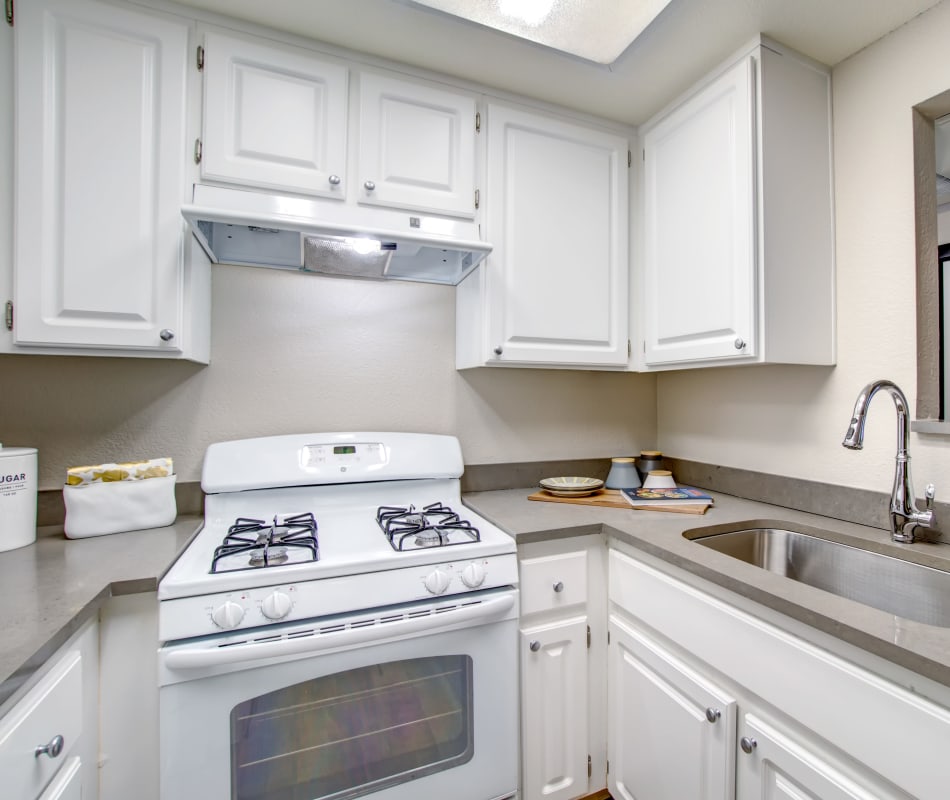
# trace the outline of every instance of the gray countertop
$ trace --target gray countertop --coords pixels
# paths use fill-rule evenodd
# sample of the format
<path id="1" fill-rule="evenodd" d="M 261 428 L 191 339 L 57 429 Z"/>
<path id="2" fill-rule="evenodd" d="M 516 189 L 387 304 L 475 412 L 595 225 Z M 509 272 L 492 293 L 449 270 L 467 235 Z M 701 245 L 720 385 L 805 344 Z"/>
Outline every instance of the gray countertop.
<path id="1" fill-rule="evenodd" d="M 681 534 L 688 529 L 748 520 L 774 520 L 819 528 L 846 543 L 850 537 L 881 553 L 896 550 L 912 559 L 950 571 L 950 546 L 939 544 L 893 545 L 886 531 L 715 493 L 716 504 L 704 516 L 529 501 L 534 488 L 466 493 L 464 503 L 511 534 L 521 544 L 568 536 L 606 533 L 689 572 L 944 685 L 950 687 L 950 630 L 908 621 L 770 573 L 690 542 Z M 42 528 L 35 544 L 0 554 L 0 624 L 4 633 L 4 646 L 0 651 L 0 715 L 21 694 L 36 671 L 111 595 L 152 591 L 201 524 L 199 516 L 182 516 L 171 527 L 75 540 L 65 539 L 61 528 Z"/>
<path id="2" fill-rule="evenodd" d="M 122 533 L 72 540 L 65 538 L 61 526 L 40 528 L 35 544 L 0 553 L 0 627 L 5 642 L 0 650 L 0 713 L 20 695 L 34 673 L 85 621 L 98 612 L 101 603 L 111 595 L 156 590 L 159 580 L 193 536 L 201 522 L 199 516 L 182 516 L 171 526 L 153 530 Z"/>
<path id="3" fill-rule="evenodd" d="M 950 571 L 950 545 L 924 543 L 905 545 L 891 543 L 889 531 L 878 529 L 712 492 L 717 502 L 703 515 L 609 508 L 527 500 L 536 489 L 519 489 L 466 494 L 464 503 L 511 534 L 519 545 L 558 537 L 605 532 L 653 556 L 841 640 L 944 685 L 950 687 L 950 630 L 910 621 L 769 572 L 689 541 L 682 532 L 696 528 L 753 520 L 771 520 L 819 529 L 829 537 L 848 544 L 858 540 L 866 549 L 892 554 Z"/>

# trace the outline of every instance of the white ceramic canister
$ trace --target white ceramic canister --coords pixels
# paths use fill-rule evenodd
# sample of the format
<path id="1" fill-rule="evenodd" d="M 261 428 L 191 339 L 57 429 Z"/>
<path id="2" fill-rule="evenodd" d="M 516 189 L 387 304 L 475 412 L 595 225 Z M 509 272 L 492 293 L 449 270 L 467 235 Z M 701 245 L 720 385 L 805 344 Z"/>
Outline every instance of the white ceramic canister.
<path id="1" fill-rule="evenodd" d="M 37 494 L 37 452 L 36 448 L 14 447 L 4 447 L 0 444 L 0 551 L 6 551 L 32 544 L 36 538 Z"/>

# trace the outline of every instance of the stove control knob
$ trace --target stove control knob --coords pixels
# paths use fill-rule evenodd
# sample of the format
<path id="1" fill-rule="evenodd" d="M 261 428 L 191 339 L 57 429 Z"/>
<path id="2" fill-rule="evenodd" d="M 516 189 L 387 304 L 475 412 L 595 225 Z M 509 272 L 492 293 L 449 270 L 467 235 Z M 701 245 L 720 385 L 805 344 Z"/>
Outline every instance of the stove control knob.
<path id="1" fill-rule="evenodd" d="M 263 600 L 261 606 L 261 610 L 264 616 L 272 620 L 278 620 L 283 618 L 288 615 L 292 607 L 292 601 L 288 595 L 279 591 L 274 591 Z"/>
<path id="2" fill-rule="evenodd" d="M 461 571 L 461 580 L 466 587 L 474 589 L 479 587 L 484 581 L 486 576 L 483 565 L 476 562 L 471 562 Z"/>
<path id="3" fill-rule="evenodd" d="M 446 591 L 450 583 L 451 578 L 444 570 L 437 568 L 425 577 L 424 582 L 426 588 L 431 594 L 440 595 Z"/>
<path id="4" fill-rule="evenodd" d="M 213 622 L 222 629 L 230 629 L 236 627 L 243 619 L 245 612 L 244 608 L 239 604 L 232 601 L 227 601 L 215 608 L 211 614 Z"/>

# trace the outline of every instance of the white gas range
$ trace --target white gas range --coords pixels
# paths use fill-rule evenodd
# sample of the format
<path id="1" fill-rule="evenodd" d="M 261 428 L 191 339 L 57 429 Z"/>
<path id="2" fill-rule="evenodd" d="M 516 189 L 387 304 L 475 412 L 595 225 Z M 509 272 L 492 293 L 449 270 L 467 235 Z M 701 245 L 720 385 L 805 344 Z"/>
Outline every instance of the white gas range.
<path id="1" fill-rule="evenodd" d="M 459 480 L 464 466 L 456 438 L 422 434 L 367 432 L 278 436 L 214 444 L 207 449 L 201 482 L 206 496 L 204 526 L 159 584 L 162 755 L 162 798 L 193 796 L 238 800 L 359 797 L 388 800 L 451 794 L 460 800 L 493 800 L 513 795 L 517 785 L 517 560 L 514 540 L 497 527 L 462 506 Z"/>

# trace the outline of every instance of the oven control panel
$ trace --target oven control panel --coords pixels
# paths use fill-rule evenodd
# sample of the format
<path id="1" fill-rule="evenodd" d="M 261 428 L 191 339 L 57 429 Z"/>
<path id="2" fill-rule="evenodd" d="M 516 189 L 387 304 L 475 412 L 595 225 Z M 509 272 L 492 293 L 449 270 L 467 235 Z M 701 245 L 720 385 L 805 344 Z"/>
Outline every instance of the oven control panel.
<path id="1" fill-rule="evenodd" d="M 320 443 L 304 446 L 300 451 L 300 466 L 309 472 L 324 472 L 332 473 L 352 471 L 369 472 L 378 469 L 388 463 L 388 449 L 381 442 L 347 442 L 343 443 Z"/>
<path id="2" fill-rule="evenodd" d="M 513 553 L 398 569 L 327 578 L 166 600 L 160 604 L 160 636 L 163 641 L 323 617 L 373 606 L 387 606 L 440 597 L 448 598 L 486 589 L 518 585 L 517 559 Z"/>

